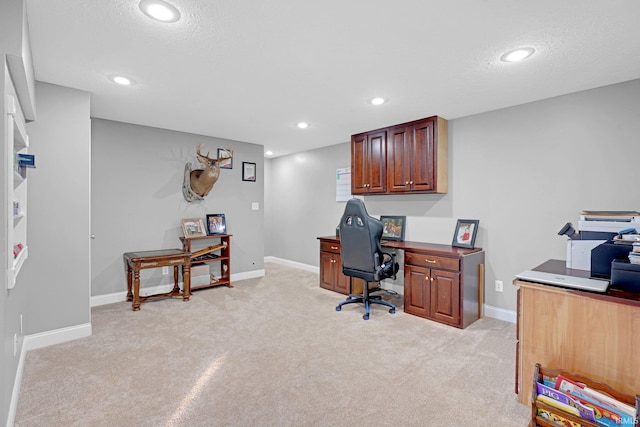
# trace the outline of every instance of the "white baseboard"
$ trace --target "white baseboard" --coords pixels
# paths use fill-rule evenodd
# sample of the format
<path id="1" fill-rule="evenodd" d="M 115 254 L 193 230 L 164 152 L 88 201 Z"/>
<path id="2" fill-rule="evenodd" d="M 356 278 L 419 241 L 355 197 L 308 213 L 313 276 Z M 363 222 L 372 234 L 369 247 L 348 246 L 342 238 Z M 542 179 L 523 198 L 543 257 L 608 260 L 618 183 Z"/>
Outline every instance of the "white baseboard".
<path id="1" fill-rule="evenodd" d="M 91 323 L 83 324 L 44 332 L 25 336 L 23 347 L 26 351 L 32 350 L 81 338 L 91 336 L 92 332 L 92 328 Z"/>
<path id="2" fill-rule="evenodd" d="M 10 403 L 6 426 L 10 427 L 14 426 L 19 396 L 20 392 L 26 354 L 26 347 L 23 341 L 18 363 L 16 375 Z"/>
<path id="3" fill-rule="evenodd" d="M 514 311 L 491 306 L 484 304 L 484 314 L 485 316 L 505 321 L 512 323 L 516 323 L 517 313 Z"/>
<path id="4" fill-rule="evenodd" d="M 93 307 L 126 301 L 127 292 L 124 291 L 96 296 L 91 296 L 90 301 L 90 306 Z M 166 284 L 141 288 L 140 291 L 141 296 L 145 296 L 170 292 L 173 288 L 173 283 Z M 240 273 L 231 274 L 231 282 L 245 280 L 265 276 L 265 270 L 263 269 Z M 182 282 L 179 282 L 179 286 L 183 286 Z"/>
<path id="5" fill-rule="evenodd" d="M 271 262 L 299 269 L 313 273 L 319 274 L 319 267 L 314 266 L 297 262 L 270 256 L 264 258 L 264 262 Z"/>

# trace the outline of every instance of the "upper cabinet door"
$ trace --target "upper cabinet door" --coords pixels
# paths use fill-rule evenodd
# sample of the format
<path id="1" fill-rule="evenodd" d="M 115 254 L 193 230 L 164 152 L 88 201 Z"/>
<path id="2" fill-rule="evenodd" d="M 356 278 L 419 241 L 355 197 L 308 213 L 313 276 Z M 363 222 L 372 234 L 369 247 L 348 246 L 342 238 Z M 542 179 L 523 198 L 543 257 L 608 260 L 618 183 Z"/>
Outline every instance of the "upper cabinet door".
<path id="1" fill-rule="evenodd" d="M 434 138 L 434 120 L 428 120 L 411 128 L 410 132 L 411 138 L 411 148 L 413 155 L 407 163 L 411 172 L 409 177 L 410 187 L 410 191 L 429 192 L 435 190 L 435 182 L 436 178 L 435 174 L 436 166 L 435 143 Z"/>
<path id="2" fill-rule="evenodd" d="M 351 176 L 352 190 L 352 194 L 361 194 L 380 193 L 386 191 L 386 139 L 387 135 L 386 131 L 366 133 L 352 136 L 352 171 Z"/>

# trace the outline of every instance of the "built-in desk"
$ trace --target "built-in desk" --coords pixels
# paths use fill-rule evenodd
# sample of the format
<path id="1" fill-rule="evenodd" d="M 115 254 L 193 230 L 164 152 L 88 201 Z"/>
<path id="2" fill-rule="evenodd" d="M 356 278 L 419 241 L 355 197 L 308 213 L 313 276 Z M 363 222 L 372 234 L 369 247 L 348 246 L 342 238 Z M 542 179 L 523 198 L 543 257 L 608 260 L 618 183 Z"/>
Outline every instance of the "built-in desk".
<path id="1" fill-rule="evenodd" d="M 460 328 L 464 328 L 481 317 L 484 287 L 484 251 L 479 248 L 471 249 L 454 247 L 447 245 L 407 241 L 389 241 L 382 241 L 381 246 L 386 249 L 404 250 L 404 312 Z M 318 237 L 320 244 L 320 287 L 345 294 L 358 292 L 353 281 L 348 277 L 343 275 L 340 253 L 341 246 L 339 237 L 333 236 Z"/>
<path id="2" fill-rule="evenodd" d="M 546 368 L 560 369 L 584 376 L 606 384 L 624 393 L 632 395 L 640 393 L 640 302 L 635 294 L 628 294 L 614 290 L 604 294 L 568 289 L 515 279 L 513 283 L 519 287 L 518 294 L 516 373 L 516 389 L 520 403 L 530 405 L 534 367 L 537 362 Z M 549 260 L 534 269 L 555 273 L 585 277 L 589 277 L 589 271 L 566 269 L 563 260 Z"/>

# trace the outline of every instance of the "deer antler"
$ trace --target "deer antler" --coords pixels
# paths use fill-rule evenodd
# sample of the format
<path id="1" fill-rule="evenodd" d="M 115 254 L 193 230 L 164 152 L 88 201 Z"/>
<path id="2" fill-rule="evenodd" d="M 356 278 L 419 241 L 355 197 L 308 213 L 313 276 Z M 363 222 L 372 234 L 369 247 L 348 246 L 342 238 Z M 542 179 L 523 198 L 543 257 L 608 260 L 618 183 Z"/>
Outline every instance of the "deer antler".
<path id="1" fill-rule="evenodd" d="M 209 156 L 209 152 L 207 152 L 207 155 L 203 155 L 201 152 L 201 150 L 203 146 L 203 144 L 199 144 L 196 151 L 197 155 L 202 157 L 209 161 L 214 161 L 217 159 L 212 159 L 207 156 Z"/>

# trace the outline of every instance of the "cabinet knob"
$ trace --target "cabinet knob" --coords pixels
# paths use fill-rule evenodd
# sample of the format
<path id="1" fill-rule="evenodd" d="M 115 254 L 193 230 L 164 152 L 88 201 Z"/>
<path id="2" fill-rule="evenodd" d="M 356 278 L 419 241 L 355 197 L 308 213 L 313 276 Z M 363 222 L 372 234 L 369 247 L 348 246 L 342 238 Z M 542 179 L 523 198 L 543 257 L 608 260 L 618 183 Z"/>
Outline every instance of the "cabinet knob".
<path id="1" fill-rule="evenodd" d="M 431 280 L 433 283 L 434 279 L 432 276 L 430 280 Z"/>
<path id="2" fill-rule="evenodd" d="M 412 181 L 411 181 L 408 183 L 412 185 L 415 183 Z"/>
<path id="3" fill-rule="evenodd" d="M 408 185 L 409 183 L 409 181 L 407 181 L 406 180 L 405 185 Z"/>

